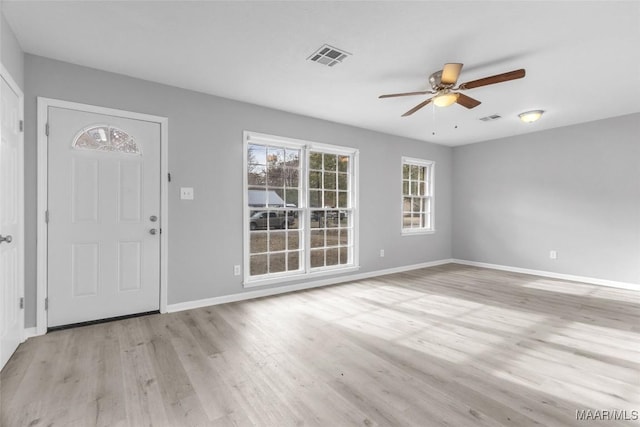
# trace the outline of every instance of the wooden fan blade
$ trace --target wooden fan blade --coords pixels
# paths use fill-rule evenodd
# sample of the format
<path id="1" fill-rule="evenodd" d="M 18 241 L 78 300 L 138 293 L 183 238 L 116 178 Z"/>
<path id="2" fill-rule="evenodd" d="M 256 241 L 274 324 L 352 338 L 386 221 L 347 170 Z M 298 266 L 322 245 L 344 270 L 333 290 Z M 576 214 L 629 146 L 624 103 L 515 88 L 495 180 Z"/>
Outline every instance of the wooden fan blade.
<path id="1" fill-rule="evenodd" d="M 432 98 L 430 98 L 417 105 L 413 108 L 402 115 L 402 117 L 405 117 L 410 115 L 414 113 L 425 106 L 431 102 Z"/>
<path id="2" fill-rule="evenodd" d="M 458 93 L 458 96 L 456 102 L 461 105 L 469 109 L 471 109 L 481 104 L 481 102 L 475 99 L 461 93 Z"/>
<path id="3" fill-rule="evenodd" d="M 444 85 L 454 85 L 456 83 L 463 65 L 462 63 L 448 63 L 444 65 L 441 77 L 441 83 Z"/>
<path id="4" fill-rule="evenodd" d="M 396 97 L 406 96 L 421 95 L 432 93 L 431 91 L 419 91 L 417 92 L 400 93 L 392 94 L 381 95 L 380 94 L 379 99 L 385 98 Z"/>
<path id="5" fill-rule="evenodd" d="M 521 69 L 513 71 L 484 78 L 460 84 L 458 88 L 462 90 L 469 89 L 499 83 L 522 78 L 525 77 L 525 69 Z"/>

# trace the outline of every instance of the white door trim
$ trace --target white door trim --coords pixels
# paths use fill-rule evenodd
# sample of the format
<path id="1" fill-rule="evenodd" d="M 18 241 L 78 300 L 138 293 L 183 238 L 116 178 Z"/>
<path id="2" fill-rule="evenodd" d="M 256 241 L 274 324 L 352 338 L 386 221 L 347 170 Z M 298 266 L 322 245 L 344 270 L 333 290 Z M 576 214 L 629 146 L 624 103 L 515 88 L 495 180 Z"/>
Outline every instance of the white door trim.
<path id="1" fill-rule="evenodd" d="M 164 314 L 167 310 L 168 268 L 168 118 L 145 114 L 48 98 L 38 97 L 37 102 L 37 244 L 37 311 L 36 334 L 41 335 L 47 332 L 47 318 L 45 304 L 48 286 L 47 279 L 47 261 L 48 255 L 47 226 L 45 214 L 48 208 L 48 154 L 46 128 L 49 107 L 56 107 L 146 121 L 160 124 L 161 133 L 160 198 L 161 205 L 160 212 L 160 312 Z"/>
<path id="2" fill-rule="evenodd" d="M 18 273 L 19 281 L 19 293 L 22 298 L 25 298 L 25 234 L 24 226 L 25 226 L 24 202 L 24 94 L 4 65 L 0 62 L 0 77 L 4 79 L 12 90 L 18 95 L 19 111 L 19 120 L 23 121 L 23 128 L 19 135 L 19 144 L 20 148 L 18 161 L 22 167 L 18 185 L 18 217 L 22 219 L 22 226 L 19 231 L 19 235 L 14 239 L 22 245 L 19 251 L 20 260 Z M 23 342 L 26 338 L 26 335 L 24 326 L 25 322 L 24 316 L 25 310 L 23 309 L 20 335 Z"/>

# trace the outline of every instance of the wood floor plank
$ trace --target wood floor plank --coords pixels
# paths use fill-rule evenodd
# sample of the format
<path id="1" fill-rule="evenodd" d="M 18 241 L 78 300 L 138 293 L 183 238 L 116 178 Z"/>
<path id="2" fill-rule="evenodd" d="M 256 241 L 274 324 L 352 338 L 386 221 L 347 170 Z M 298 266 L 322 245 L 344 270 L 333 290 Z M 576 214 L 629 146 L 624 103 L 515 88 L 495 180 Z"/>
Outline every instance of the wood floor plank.
<path id="1" fill-rule="evenodd" d="M 640 408 L 640 294 L 632 291 L 495 270 L 451 264 L 275 296 L 169 314 L 147 316 L 55 332 L 31 339 L 21 345 L 0 374 L 0 426 L 23 426 L 333 426 L 579 426 L 585 423 L 576 419 L 576 410 L 626 410 L 628 414 Z M 633 420 L 607 420 L 603 426 L 633 425 Z"/>

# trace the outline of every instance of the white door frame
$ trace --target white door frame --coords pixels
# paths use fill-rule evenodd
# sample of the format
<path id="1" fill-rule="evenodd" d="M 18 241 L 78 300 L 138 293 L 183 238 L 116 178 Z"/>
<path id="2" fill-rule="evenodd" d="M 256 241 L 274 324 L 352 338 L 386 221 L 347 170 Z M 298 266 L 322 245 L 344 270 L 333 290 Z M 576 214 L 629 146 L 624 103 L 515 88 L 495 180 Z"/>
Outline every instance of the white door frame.
<path id="1" fill-rule="evenodd" d="M 19 115 L 18 120 L 23 122 L 22 131 L 19 133 L 18 140 L 20 148 L 18 156 L 18 162 L 21 166 L 21 172 L 18 178 L 18 218 L 21 218 L 22 225 L 17 236 L 14 236 L 14 240 L 21 245 L 18 253 L 19 259 L 19 269 L 18 273 L 19 287 L 19 296 L 25 299 L 25 233 L 24 229 L 25 225 L 24 204 L 24 95 L 22 91 L 3 64 L 0 62 L 0 77 L 4 79 L 12 90 L 18 95 L 18 111 Z M 22 316 L 20 336 L 22 341 L 26 340 L 25 319 L 25 311 L 23 307 L 22 312 Z"/>
<path id="2" fill-rule="evenodd" d="M 45 303 L 48 293 L 48 275 L 47 268 L 48 250 L 46 212 L 48 208 L 48 150 L 46 128 L 48 117 L 48 107 L 55 107 L 146 121 L 160 124 L 161 133 L 160 148 L 160 224 L 161 228 L 160 239 L 160 312 L 164 314 L 167 310 L 168 266 L 168 118 L 145 114 L 54 99 L 38 97 L 37 102 L 37 228 L 37 313 L 36 334 L 41 335 L 47 333 L 47 316 Z"/>

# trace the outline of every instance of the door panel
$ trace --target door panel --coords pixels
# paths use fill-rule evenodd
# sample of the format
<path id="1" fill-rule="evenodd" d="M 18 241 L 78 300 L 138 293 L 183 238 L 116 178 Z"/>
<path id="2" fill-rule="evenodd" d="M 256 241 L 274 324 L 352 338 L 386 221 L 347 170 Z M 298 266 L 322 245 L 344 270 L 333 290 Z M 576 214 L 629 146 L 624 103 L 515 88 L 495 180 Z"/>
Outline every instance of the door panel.
<path id="1" fill-rule="evenodd" d="M 20 107 L 20 95 L 14 92 L 4 78 L 0 78 L 1 119 L 0 138 L 0 237 L 0 315 L 0 369 L 4 366 L 22 340 L 24 320 L 23 309 L 20 308 L 20 299 L 23 295 L 23 284 L 24 280 L 23 257 L 23 150 L 21 134 L 19 129 Z"/>
<path id="2" fill-rule="evenodd" d="M 149 218 L 160 215 L 160 124 L 150 122 L 50 106 L 48 112 L 49 133 L 48 144 L 48 201 L 49 213 L 48 236 L 48 326 L 52 327 L 142 312 L 159 310 L 160 286 L 160 247 L 159 234 L 149 233 L 159 225 Z M 127 144 L 120 144 L 127 137 L 131 137 Z"/>

